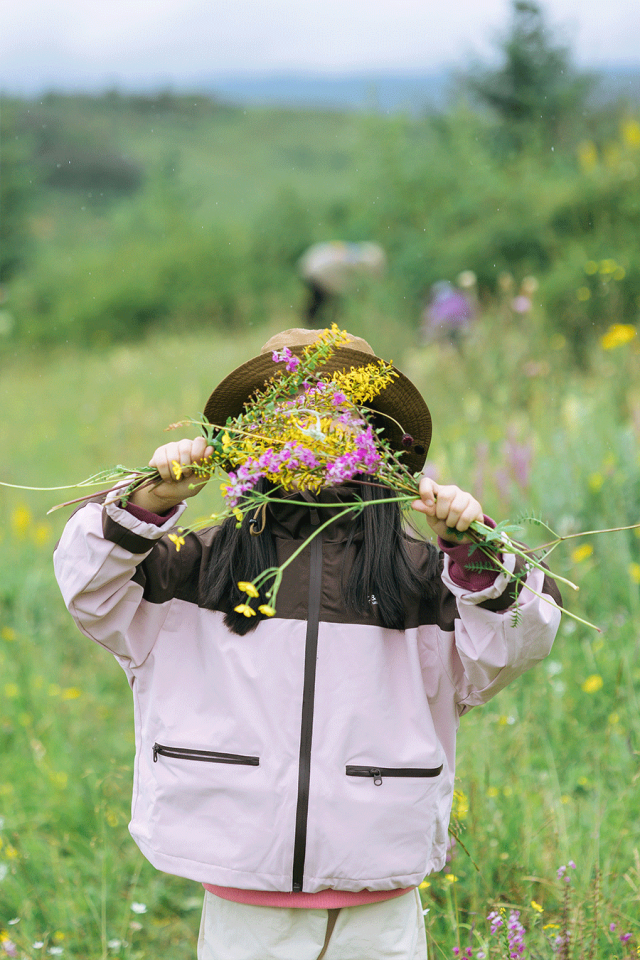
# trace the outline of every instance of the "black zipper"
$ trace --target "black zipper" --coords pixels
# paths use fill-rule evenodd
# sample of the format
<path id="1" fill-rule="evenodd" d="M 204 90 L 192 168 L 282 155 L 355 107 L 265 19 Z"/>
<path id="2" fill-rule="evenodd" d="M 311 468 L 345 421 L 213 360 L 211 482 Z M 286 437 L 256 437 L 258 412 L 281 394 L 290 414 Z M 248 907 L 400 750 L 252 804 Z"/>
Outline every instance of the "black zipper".
<path id="1" fill-rule="evenodd" d="M 153 745 L 153 759 L 156 763 L 159 754 L 163 756 L 180 759 L 219 763 L 237 764 L 244 765 L 251 765 L 255 766 L 259 765 L 259 757 L 248 756 L 211 751 L 177 747 L 171 747 L 157 743 Z"/>
<path id="2" fill-rule="evenodd" d="M 311 541 L 310 548 L 309 598 L 308 604 L 302 708 L 297 802 L 292 873 L 292 891 L 297 892 L 302 891 L 306 848 L 308 808 L 309 802 L 310 768 L 314 705 L 318 636 L 321 598 L 322 572 L 322 538 L 318 536 Z"/>
<path id="3" fill-rule="evenodd" d="M 441 765 L 437 768 L 423 768 L 379 767 L 360 765 L 346 765 L 346 775 L 360 777 L 372 777 L 375 785 L 382 785 L 384 777 L 429 778 L 437 777 L 442 771 L 444 765 Z"/>

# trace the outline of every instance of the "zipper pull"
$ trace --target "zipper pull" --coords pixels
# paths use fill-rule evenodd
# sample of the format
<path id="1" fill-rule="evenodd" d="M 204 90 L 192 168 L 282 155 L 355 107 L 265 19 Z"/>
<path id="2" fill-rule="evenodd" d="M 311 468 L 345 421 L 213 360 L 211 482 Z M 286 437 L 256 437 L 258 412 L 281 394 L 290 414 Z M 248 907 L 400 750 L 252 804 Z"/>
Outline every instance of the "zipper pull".
<path id="1" fill-rule="evenodd" d="M 370 773 L 373 778 L 374 785 L 382 785 L 383 781 L 381 772 L 379 768 L 371 768 Z"/>
<path id="2" fill-rule="evenodd" d="M 153 762 L 155 763 L 157 762 L 158 754 L 158 744 L 156 743 L 153 748 Z"/>

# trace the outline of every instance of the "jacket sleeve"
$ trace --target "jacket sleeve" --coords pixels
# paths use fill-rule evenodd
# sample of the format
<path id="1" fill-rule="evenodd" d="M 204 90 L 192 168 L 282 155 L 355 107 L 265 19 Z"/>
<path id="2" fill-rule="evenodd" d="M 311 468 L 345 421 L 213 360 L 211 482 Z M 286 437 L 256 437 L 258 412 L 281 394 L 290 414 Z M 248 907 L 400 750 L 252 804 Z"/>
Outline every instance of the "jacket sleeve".
<path id="1" fill-rule="evenodd" d="M 446 633 L 442 637 L 441 657 L 456 689 L 458 708 L 461 713 L 474 706 L 485 703 L 508 684 L 548 655 L 552 647 L 561 617 L 561 596 L 554 581 L 537 568 L 530 568 L 516 599 L 513 584 L 505 572 L 500 572 L 489 586 L 473 592 L 456 582 L 451 575 L 452 558 L 445 555 L 442 582 L 455 597 L 458 615 L 455 619 L 452 644 L 446 647 Z M 513 554 L 503 556 L 504 566 L 513 573 L 516 559 Z"/>
<path id="2" fill-rule="evenodd" d="M 78 627 L 86 635 L 132 666 L 140 665 L 149 654 L 168 611 L 169 604 L 143 604 L 143 586 L 135 580 L 138 567 L 171 529 L 185 508 L 185 503 L 161 525 L 141 520 L 115 502 L 104 504 L 90 502 L 71 517 L 54 552 L 54 569 L 65 603 Z M 176 550 L 165 539 L 162 545 L 168 556 L 170 548 L 175 559 Z"/>

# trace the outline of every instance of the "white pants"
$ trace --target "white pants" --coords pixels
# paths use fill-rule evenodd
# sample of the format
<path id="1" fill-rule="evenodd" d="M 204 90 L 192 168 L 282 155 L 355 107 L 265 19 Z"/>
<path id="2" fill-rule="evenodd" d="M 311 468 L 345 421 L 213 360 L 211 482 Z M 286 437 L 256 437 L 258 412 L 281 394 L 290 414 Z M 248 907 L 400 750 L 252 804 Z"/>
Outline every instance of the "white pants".
<path id="1" fill-rule="evenodd" d="M 335 909 L 282 908 L 247 905 L 224 900 L 206 891 L 198 945 L 198 960 L 428 960 L 424 919 L 418 889 L 396 898 L 371 904 Z"/>

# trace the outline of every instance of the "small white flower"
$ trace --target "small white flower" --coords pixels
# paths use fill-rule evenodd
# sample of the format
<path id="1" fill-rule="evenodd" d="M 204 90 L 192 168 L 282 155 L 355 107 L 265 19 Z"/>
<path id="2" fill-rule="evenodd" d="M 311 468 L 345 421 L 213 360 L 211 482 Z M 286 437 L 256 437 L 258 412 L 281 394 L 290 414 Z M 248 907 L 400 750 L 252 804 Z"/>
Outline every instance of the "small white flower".
<path id="1" fill-rule="evenodd" d="M 40 949 L 44 946 L 44 942 L 42 941 L 37 941 L 32 944 L 33 949 Z"/>
<path id="2" fill-rule="evenodd" d="M 48 953 L 53 956 L 61 956 L 64 952 L 64 948 L 59 946 L 54 946 L 48 949 Z"/>
<path id="3" fill-rule="evenodd" d="M 147 912 L 147 907 L 144 903 L 132 902 L 131 909 L 134 913 L 139 914 L 143 914 Z"/>
<path id="4" fill-rule="evenodd" d="M 8 925 L 14 925 L 20 922 L 20 920 L 19 916 L 8 921 Z"/>
<path id="5" fill-rule="evenodd" d="M 4 863 L 0 863 L 0 882 L 4 880 L 7 875 L 8 871 L 8 865 Z"/>
<path id="6" fill-rule="evenodd" d="M 556 676 L 563 671 L 563 666 L 560 662 L 553 660 L 547 660 L 546 663 L 546 669 L 548 674 L 552 677 Z"/>
<path id="7" fill-rule="evenodd" d="M 122 941 L 118 939 L 112 939 L 108 941 L 107 946 L 111 949 L 115 950 L 120 948 L 122 944 Z"/>

